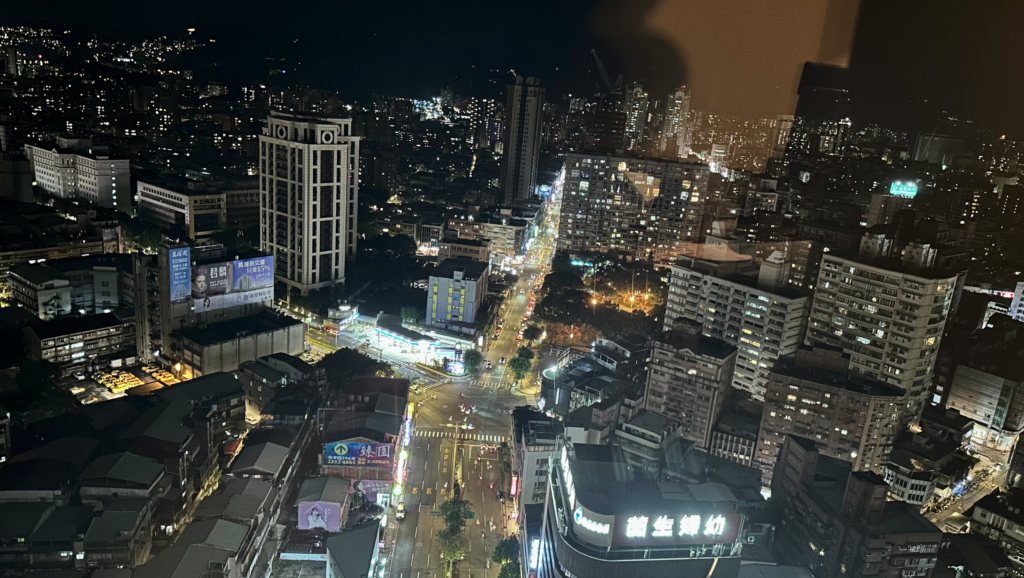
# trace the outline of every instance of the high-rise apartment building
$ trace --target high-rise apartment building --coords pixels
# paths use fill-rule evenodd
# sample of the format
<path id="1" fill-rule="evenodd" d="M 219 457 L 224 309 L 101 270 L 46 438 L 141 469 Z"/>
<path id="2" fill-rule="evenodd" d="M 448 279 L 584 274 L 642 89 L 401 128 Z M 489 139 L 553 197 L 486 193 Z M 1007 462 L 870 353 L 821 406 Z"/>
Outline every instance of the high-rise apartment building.
<path id="1" fill-rule="evenodd" d="M 776 460 L 787 435 L 797 435 L 813 440 L 821 454 L 851 462 L 855 470 L 870 470 L 882 474 L 896 435 L 901 429 L 901 406 L 905 393 L 902 389 L 871 378 L 848 374 L 849 355 L 833 348 L 803 346 L 794 355 L 782 358 L 776 362 L 766 388 L 764 411 L 754 457 L 755 465 L 762 469 L 764 484 L 769 485 Z"/>
<path id="2" fill-rule="evenodd" d="M 498 118 L 500 106 L 497 100 L 478 97 L 474 97 L 469 100 L 466 106 L 469 119 L 469 139 L 474 148 L 483 148 L 492 149 L 499 142 L 501 133 Z"/>
<path id="3" fill-rule="evenodd" d="M 355 257 L 357 220 L 359 137 L 352 136 L 351 119 L 327 118 L 272 112 L 260 140 L 261 248 L 276 258 L 275 278 L 306 295 L 310 290 L 345 282 L 345 259 Z"/>
<path id="4" fill-rule="evenodd" d="M 756 399 L 764 399 L 765 386 L 778 357 L 794 354 L 803 340 L 811 298 L 790 288 L 766 290 L 758 287 L 758 277 L 743 275 L 742 264 L 746 262 L 693 260 L 693 262 L 674 266 L 671 273 L 665 323 L 666 330 L 678 319 L 691 319 L 701 324 L 704 335 L 721 339 L 739 349 L 732 386 L 749 392 Z"/>
<path id="5" fill-rule="evenodd" d="M 805 339 L 810 344 L 824 344 L 838 346 L 851 355 L 851 371 L 900 387 L 907 392 L 904 422 L 915 422 L 923 409 L 930 387 L 938 349 L 958 285 L 958 274 L 925 269 L 907 269 L 898 262 L 873 265 L 826 254 L 822 260 Z"/>
<path id="6" fill-rule="evenodd" d="M 508 98 L 505 112 L 506 122 L 501 181 L 504 194 L 505 205 L 511 205 L 513 201 L 532 197 L 536 194 L 539 157 L 542 132 L 543 112 L 545 89 L 541 88 L 539 79 L 518 77 L 515 84 L 508 87 Z"/>
<path id="7" fill-rule="evenodd" d="M 680 424 L 680 437 L 692 441 L 698 449 L 710 448 L 712 430 L 727 401 L 737 358 L 737 348 L 721 340 L 701 335 L 701 326 L 695 323 L 683 321 L 652 341 L 645 401 L 645 408 Z"/>
<path id="8" fill-rule="evenodd" d="M 623 109 L 626 115 L 624 147 L 632 151 L 639 150 L 644 141 L 649 103 L 649 94 L 639 82 L 633 84 L 628 88 L 624 97 Z"/>
<path id="9" fill-rule="evenodd" d="M 686 86 L 681 86 L 668 95 L 666 102 L 659 143 L 659 150 L 667 154 L 681 157 L 685 155 L 689 145 L 689 127 L 688 118 L 690 103 L 690 92 Z"/>
<path id="10" fill-rule="evenodd" d="M 616 250 L 644 260 L 672 261 L 686 251 L 688 246 L 699 242 L 704 200 L 708 192 L 709 171 L 707 165 L 626 156 L 589 153 L 569 153 L 566 162 L 566 173 L 559 224 L 558 249 L 600 251 Z"/>
<path id="11" fill-rule="evenodd" d="M 80 198 L 94 202 L 102 206 L 125 212 L 132 212 L 132 198 L 129 160 L 112 158 L 103 148 L 94 148 L 91 139 L 60 137 L 55 144 L 43 145 L 26 145 L 25 149 L 39 188 L 49 194 L 59 198 L 75 199 Z"/>

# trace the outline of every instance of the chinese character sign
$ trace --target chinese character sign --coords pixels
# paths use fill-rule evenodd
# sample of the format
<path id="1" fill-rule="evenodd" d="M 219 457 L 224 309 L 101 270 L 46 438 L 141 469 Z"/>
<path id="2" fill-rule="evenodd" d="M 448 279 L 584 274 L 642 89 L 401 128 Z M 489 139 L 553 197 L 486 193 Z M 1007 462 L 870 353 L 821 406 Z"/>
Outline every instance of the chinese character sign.
<path id="1" fill-rule="evenodd" d="M 273 300 L 274 270 L 274 258 L 270 256 L 212 264 L 198 265 L 192 270 L 192 292 L 194 309 L 196 313 L 221 309 L 229 307 Z"/>
<path id="2" fill-rule="evenodd" d="M 174 302 L 186 301 L 190 294 L 191 274 L 190 247 L 170 249 L 168 253 L 169 258 L 170 286 L 170 300 Z"/>
<path id="3" fill-rule="evenodd" d="M 742 524 L 742 516 L 738 514 L 672 514 L 666 513 L 655 515 L 624 515 L 616 516 L 613 537 L 613 546 L 642 546 L 649 545 L 730 543 L 736 540 Z"/>
<path id="4" fill-rule="evenodd" d="M 325 444 L 325 464 L 330 465 L 381 467 L 391 467 L 394 454 L 394 444 L 347 442 L 333 442 Z"/>
<path id="5" fill-rule="evenodd" d="M 269 256 L 239 260 L 233 261 L 233 291 L 238 292 L 273 286 L 274 276 L 274 258 Z"/>
<path id="6" fill-rule="evenodd" d="M 194 299 L 201 300 L 230 292 L 232 285 L 232 268 L 230 263 L 216 263 L 212 264 L 198 265 L 192 268 L 192 295 Z"/>

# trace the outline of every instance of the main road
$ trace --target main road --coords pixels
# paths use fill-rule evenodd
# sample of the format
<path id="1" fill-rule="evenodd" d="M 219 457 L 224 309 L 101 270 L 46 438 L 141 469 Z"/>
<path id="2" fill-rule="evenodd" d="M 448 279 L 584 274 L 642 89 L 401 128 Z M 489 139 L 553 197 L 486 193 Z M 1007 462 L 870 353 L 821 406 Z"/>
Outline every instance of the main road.
<path id="1" fill-rule="evenodd" d="M 506 365 L 499 363 L 500 358 L 511 359 L 523 342 L 515 339 L 528 305 L 535 280 L 531 276 L 545 273 L 551 257 L 553 228 L 549 219 L 542 229 L 542 235 L 533 245 L 503 313 L 504 328 L 498 339 L 491 342 L 484 354 L 494 367 L 477 377 L 455 379 L 452 383 L 441 381 L 412 399 L 417 402 L 414 419 L 414 433 L 404 492 L 406 518 L 400 522 L 393 557 L 389 562 L 391 578 L 436 578 L 443 575 L 443 562 L 435 535 L 444 528 L 439 512 L 440 504 L 451 497 L 455 482 L 460 484 L 463 498 L 471 502 L 474 518 L 468 521 L 463 535 L 466 541 L 466 556 L 459 564 L 459 578 L 496 578 L 501 567 L 487 563 L 498 541 L 515 530 L 514 524 L 509 525 L 510 503 L 498 503 L 497 492 L 509 494 L 508 479 L 502 484 L 498 454 L 489 449 L 511 439 L 511 408 L 535 401 L 529 376 L 522 390 L 510 388 L 514 379 Z M 464 403 L 474 407 L 468 415 L 459 410 Z"/>

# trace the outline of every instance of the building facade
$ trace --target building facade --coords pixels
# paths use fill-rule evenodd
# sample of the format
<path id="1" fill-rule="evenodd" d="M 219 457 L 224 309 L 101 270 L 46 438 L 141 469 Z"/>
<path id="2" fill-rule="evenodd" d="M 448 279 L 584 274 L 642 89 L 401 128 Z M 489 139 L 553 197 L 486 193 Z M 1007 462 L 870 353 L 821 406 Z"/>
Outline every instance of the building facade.
<path id="1" fill-rule="evenodd" d="M 696 260 L 690 265 L 677 265 L 672 268 L 667 302 L 665 323 L 667 329 L 677 318 L 693 319 L 703 326 L 703 335 L 719 338 L 739 349 L 732 386 L 748 392 L 756 399 L 763 400 L 765 388 L 772 368 L 779 357 L 795 353 L 803 339 L 811 297 L 787 290 L 768 291 L 734 279 L 733 270 L 710 262 Z M 724 277 L 728 272 L 731 278 Z"/>
<path id="2" fill-rule="evenodd" d="M 916 422 L 927 400 L 938 350 L 958 285 L 958 275 L 905 271 L 899 268 L 869 265 L 853 260 L 827 255 L 822 261 L 806 336 L 807 343 L 838 346 L 851 355 L 851 371 L 889 383 L 907 391 L 904 422 Z"/>
<path id="3" fill-rule="evenodd" d="M 532 77 L 528 78 L 516 77 L 516 84 L 508 86 L 508 97 L 505 112 L 506 123 L 501 178 L 501 184 L 504 195 L 504 205 L 509 206 L 516 200 L 531 198 L 537 193 L 537 178 L 542 131 L 545 89 L 540 86 L 540 80 Z"/>
<path id="4" fill-rule="evenodd" d="M 755 465 L 762 469 L 766 485 L 770 484 L 773 471 L 786 436 L 797 435 L 814 441 L 820 454 L 851 462 L 855 470 L 883 472 L 896 435 L 901 430 L 900 409 L 906 394 L 903 390 L 880 381 L 848 373 L 849 356 L 832 349 L 803 347 L 793 356 L 782 358 L 775 364 L 767 386 L 764 409 L 755 456 Z"/>
<path id="5" fill-rule="evenodd" d="M 478 310 L 486 298 L 489 268 L 489 264 L 467 259 L 449 259 L 438 265 L 429 277 L 426 317 L 428 324 L 463 333 L 474 334 L 476 330 L 475 323 Z"/>
<path id="6" fill-rule="evenodd" d="M 707 165 L 624 156 L 573 152 L 567 156 L 557 244 L 559 249 L 604 252 L 615 250 L 637 259 L 669 262 L 684 254 L 694 254 L 692 245 L 701 242 L 702 201 L 708 196 L 709 171 Z"/>
<path id="7" fill-rule="evenodd" d="M 727 401 L 737 359 L 737 348 L 721 340 L 702 336 L 698 325 L 680 323 L 671 331 L 652 341 L 648 378 L 645 396 L 645 408 L 678 424 L 681 437 L 691 441 L 700 449 L 710 448 L 712 430 Z"/>
<path id="8" fill-rule="evenodd" d="M 356 251 L 357 209 L 358 203 L 359 137 L 352 135 L 352 119 L 332 119 L 272 112 L 260 138 L 261 248 L 276 258 L 275 278 L 305 295 L 311 290 L 345 282 L 345 260 L 354 258 Z"/>
<path id="9" fill-rule="evenodd" d="M 102 206 L 128 213 L 132 212 L 132 196 L 129 160 L 113 158 L 94 149 L 90 139 L 59 138 L 55 145 L 26 145 L 25 149 L 40 189 L 55 197 L 73 199 L 80 198 L 94 202 Z"/>

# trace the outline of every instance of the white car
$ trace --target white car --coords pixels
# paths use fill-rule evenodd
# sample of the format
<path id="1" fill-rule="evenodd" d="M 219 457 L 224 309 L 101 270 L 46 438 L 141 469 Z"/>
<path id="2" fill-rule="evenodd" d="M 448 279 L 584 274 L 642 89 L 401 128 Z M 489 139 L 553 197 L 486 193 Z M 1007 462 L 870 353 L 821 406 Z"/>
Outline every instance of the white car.
<path id="1" fill-rule="evenodd" d="M 73 374 L 76 379 L 80 381 L 85 380 L 86 376 L 85 377 L 84 373 L 79 371 L 80 372 L 74 372 L 74 374 Z"/>

